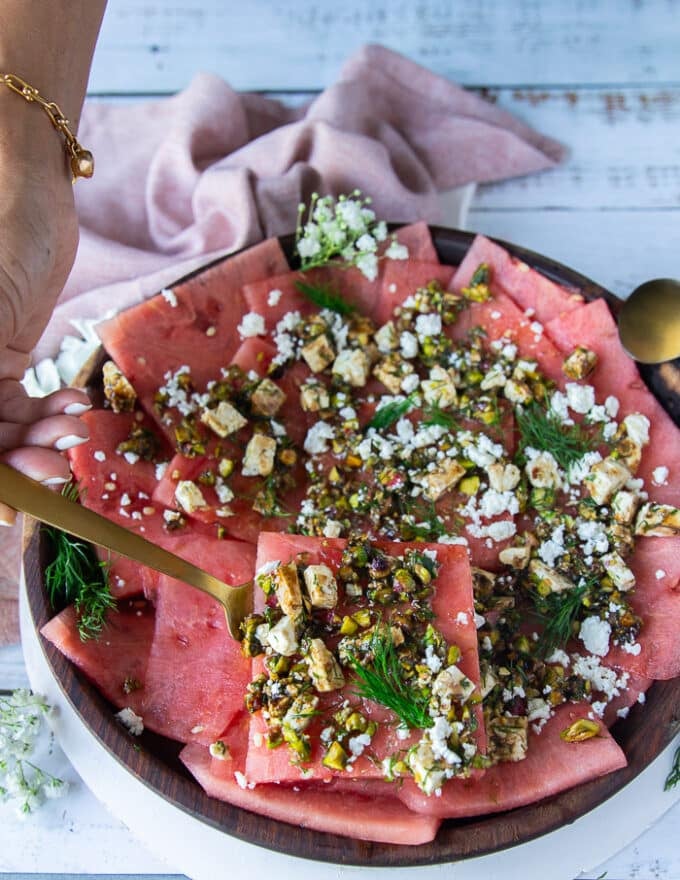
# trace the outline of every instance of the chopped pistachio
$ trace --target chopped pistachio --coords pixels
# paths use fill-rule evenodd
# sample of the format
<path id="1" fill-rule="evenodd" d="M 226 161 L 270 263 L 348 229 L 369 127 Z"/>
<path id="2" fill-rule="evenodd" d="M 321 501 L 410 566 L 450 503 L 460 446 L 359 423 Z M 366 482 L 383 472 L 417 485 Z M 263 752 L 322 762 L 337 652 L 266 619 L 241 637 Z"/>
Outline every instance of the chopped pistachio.
<path id="1" fill-rule="evenodd" d="M 119 413 L 133 411 L 137 397 L 136 392 L 131 384 L 114 362 L 110 360 L 105 362 L 102 368 L 104 390 L 104 394 L 114 412 Z"/>
<path id="2" fill-rule="evenodd" d="M 592 372 L 596 366 L 598 361 L 597 353 L 579 344 L 563 362 L 562 369 L 566 376 L 575 380 L 579 380 L 587 378 Z"/>
<path id="3" fill-rule="evenodd" d="M 601 726 L 598 722 L 586 718 L 582 718 L 574 722 L 560 733 L 560 738 L 565 741 L 571 743 L 585 741 L 599 735 L 601 730 Z"/>

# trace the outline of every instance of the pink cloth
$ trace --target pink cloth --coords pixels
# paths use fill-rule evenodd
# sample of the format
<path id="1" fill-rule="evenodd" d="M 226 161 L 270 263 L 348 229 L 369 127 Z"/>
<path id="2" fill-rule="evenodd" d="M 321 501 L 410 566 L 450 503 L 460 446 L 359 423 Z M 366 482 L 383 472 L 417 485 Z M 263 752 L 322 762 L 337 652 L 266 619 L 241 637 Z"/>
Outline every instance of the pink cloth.
<path id="1" fill-rule="evenodd" d="M 169 99 L 129 105 L 91 103 L 86 106 L 78 137 L 96 156 L 96 175 L 75 187 L 81 224 L 81 240 L 75 266 L 53 318 L 36 351 L 36 359 L 54 355 L 73 318 L 94 318 L 139 302 L 218 253 L 228 253 L 269 236 L 294 231 L 298 203 L 315 191 L 337 194 L 359 188 L 372 199 L 378 217 L 391 221 L 440 220 L 438 193 L 474 181 L 491 181 L 550 168 L 563 157 L 563 148 L 551 139 L 541 136 L 504 111 L 382 46 L 367 46 L 347 61 L 337 82 L 304 107 L 290 108 L 261 96 L 237 93 L 215 76 L 199 73 L 185 91 Z M 18 567 L 18 537 L 16 528 L 0 537 L 0 644 L 18 639 L 12 594 Z"/>
<path id="2" fill-rule="evenodd" d="M 491 181 L 550 168 L 565 154 L 559 143 L 538 134 L 506 112 L 382 46 L 366 46 L 346 62 L 338 81 L 304 107 L 290 108 L 260 96 L 237 93 L 215 76 L 199 73 L 185 91 L 169 99 L 130 105 L 90 103 L 84 113 L 78 137 L 96 155 L 96 177 L 76 187 L 81 226 L 81 242 L 76 263 L 54 318 L 36 353 L 40 357 L 53 353 L 74 317 L 99 317 L 106 308 L 135 304 L 217 253 L 227 253 L 266 237 L 294 231 L 298 202 L 307 200 L 312 190 L 336 194 L 358 188 L 371 196 L 378 216 L 389 221 L 440 220 L 438 193 L 474 181 Z"/>

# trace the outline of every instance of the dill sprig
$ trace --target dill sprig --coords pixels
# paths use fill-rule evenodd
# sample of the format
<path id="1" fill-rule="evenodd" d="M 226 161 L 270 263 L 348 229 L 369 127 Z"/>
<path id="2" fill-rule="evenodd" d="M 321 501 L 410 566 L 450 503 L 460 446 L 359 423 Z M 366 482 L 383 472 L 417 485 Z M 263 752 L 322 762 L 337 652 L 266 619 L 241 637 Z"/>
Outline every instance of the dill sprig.
<path id="1" fill-rule="evenodd" d="M 394 401 L 378 409 L 366 427 L 381 430 L 386 428 L 392 425 L 409 412 L 416 403 L 417 397 L 415 391 L 402 400 L 398 401 Z"/>
<path id="2" fill-rule="evenodd" d="M 81 640 L 98 637 L 103 627 L 107 614 L 116 607 L 116 602 L 110 591 L 108 581 L 108 564 L 97 559 L 95 552 L 90 545 L 54 527 L 45 527 L 45 532 L 52 546 L 53 559 L 45 568 L 45 581 L 48 597 L 52 606 L 56 608 L 73 603 L 78 620 L 78 629 Z M 71 501 L 78 500 L 78 486 L 69 482 L 62 492 Z"/>
<path id="3" fill-rule="evenodd" d="M 665 781 L 664 787 L 664 791 L 668 791 L 680 783 L 680 747 L 679 745 L 674 754 L 672 767 Z"/>
<path id="4" fill-rule="evenodd" d="M 573 625 L 577 618 L 583 599 L 589 588 L 589 583 L 583 583 L 570 590 L 560 593 L 551 593 L 545 597 L 533 592 L 531 596 L 534 602 L 537 615 L 545 623 L 545 627 L 537 645 L 542 657 L 548 657 L 558 648 L 563 648 L 572 636 Z"/>
<path id="5" fill-rule="evenodd" d="M 516 418 L 521 437 L 520 449 L 528 447 L 550 452 L 561 467 L 565 470 L 593 448 L 593 441 L 580 425 L 563 425 L 555 414 L 534 402 L 527 406 L 516 410 Z"/>
<path id="6" fill-rule="evenodd" d="M 295 286 L 302 294 L 314 304 L 321 309 L 326 309 L 344 316 L 352 314 L 355 310 L 354 306 L 349 303 L 343 298 L 341 294 L 335 292 L 328 285 L 313 285 L 300 281 L 296 281 Z"/>
<path id="7" fill-rule="evenodd" d="M 426 427 L 435 425 L 443 427 L 449 430 L 458 430 L 460 426 L 459 422 L 449 413 L 444 411 L 436 402 L 425 408 L 423 415 L 423 423 Z"/>
<path id="8" fill-rule="evenodd" d="M 363 664 L 355 657 L 350 657 L 350 664 L 360 682 L 357 686 L 356 695 L 389 708 L 411 729 L 425 729 L 433 726 L 433 721 L 427 710 L 429 698 L 417 690 L 409 687 L 405 680 L 393 642 L 389 625 L 377 624 L 370 642 L 370 651 L 373 657 L 372 662 Z"/>

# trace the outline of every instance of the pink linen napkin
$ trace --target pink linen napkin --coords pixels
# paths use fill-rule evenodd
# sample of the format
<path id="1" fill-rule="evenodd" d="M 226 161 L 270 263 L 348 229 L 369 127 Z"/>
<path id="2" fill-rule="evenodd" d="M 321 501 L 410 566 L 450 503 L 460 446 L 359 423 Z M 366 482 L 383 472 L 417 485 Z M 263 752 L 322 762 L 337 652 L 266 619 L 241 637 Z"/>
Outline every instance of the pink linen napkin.
<path id="1" fill-rule="evenodd" d="M 36 359 L 54 355 L 73 318 L 100 318 L 108 309 L 132 306 L 217 254 L 231 252 L 266 237 L 294 231 L 298 203 L 315 191 L 337 194 L 358 188 L 371 197 L 378 217 L 390 221 L 441 221 L 439 194 L 466 183 L 492 181 L 550 168 L 564 157 L 562 145 L 533 131 L 506 112 L 384 47 L 368 45 L 348 60 L 335 83 L 309 103 L 296 109 L 257 95 L 237 93 L 214 75 L 200 74 L 178 95 L 150 103 L 128 105 L 91 103 L 85 107 L 78 138 L 96 155 L 96 177 L 76 188 L 82 236 L 76 262 L 55 314 L 36 350 Z M 18 566 L 17 540 L 0 533 L 0 644 L 17 637 L 9 585 Z"/>

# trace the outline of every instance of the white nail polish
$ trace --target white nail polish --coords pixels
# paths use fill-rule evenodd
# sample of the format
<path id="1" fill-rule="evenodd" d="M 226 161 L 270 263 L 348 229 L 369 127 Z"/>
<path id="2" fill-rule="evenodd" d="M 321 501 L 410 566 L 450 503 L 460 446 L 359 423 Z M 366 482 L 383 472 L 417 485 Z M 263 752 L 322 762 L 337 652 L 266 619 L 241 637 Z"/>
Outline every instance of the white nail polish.
<path id="1" fill-rule="evenodd" d="M 14 524 L 14 522 L 8 522 L 3 519 L 0 518 L 0 527 L 4 527 L 11 528 Z"/>
<path id="2" fill-rule="evenodd" d="M 92 409 L 92 404 L 86 404 L 75 402 L 66 406 L 63 411 L 65 415 L 71 415 L 78 416 Z"/>
<path id="3" fill-rule="evenodd" d="M 64 451 L 87 442 L 88 439 L 77 435 L 65 435 L 57 440 L 54 445 L 55 449 L 60 451 Z"/>
<path id="4" fill-rule="evenodd" d="M 69 481 L 69 478 L 57 477 L 52 477 L 41 481 L 43 486 L 52 486 L 63 485 Z"/>

